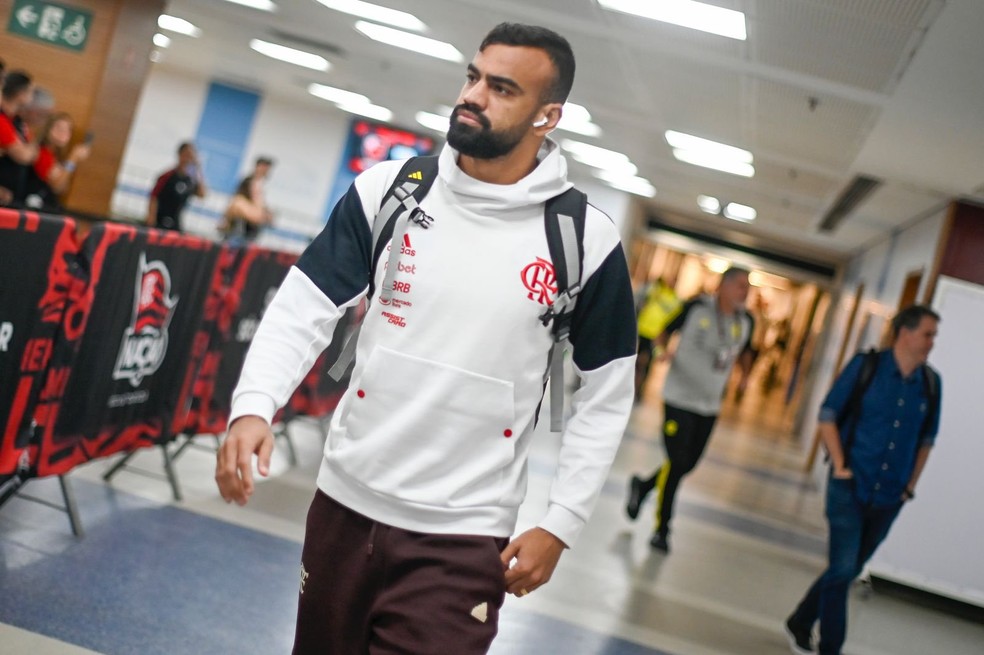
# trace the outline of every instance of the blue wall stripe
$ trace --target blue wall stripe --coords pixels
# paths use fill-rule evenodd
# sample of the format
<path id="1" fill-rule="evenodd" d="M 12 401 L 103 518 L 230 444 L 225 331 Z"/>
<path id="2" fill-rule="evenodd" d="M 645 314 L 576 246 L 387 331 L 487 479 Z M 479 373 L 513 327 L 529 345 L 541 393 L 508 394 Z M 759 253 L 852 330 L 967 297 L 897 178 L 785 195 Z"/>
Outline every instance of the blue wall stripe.
<path id="1" fill-rule="evenodd" d="M 221 192 L 232 194 L 237 186 L 246 148 L 258 110 L 260 95 L 256 92 L 230 86 L 213 81 L 209 87 L 205 105 L 200 120 L 195 140 L 203 161 L 205 177 L 210 187 Z"/>

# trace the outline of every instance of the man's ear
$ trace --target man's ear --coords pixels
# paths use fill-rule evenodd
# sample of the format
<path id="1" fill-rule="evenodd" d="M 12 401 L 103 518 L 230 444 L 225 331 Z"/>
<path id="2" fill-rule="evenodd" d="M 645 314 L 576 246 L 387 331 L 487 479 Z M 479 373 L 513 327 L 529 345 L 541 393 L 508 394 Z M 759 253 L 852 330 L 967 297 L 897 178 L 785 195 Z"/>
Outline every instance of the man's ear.
<path id="1" fill-rule="evenodd" d="M 562 114 L 562 103 L 551 103 L 543 106 L 532 125 L 537 133 L 545 135 L 555 129 L 561 118 Z"/>

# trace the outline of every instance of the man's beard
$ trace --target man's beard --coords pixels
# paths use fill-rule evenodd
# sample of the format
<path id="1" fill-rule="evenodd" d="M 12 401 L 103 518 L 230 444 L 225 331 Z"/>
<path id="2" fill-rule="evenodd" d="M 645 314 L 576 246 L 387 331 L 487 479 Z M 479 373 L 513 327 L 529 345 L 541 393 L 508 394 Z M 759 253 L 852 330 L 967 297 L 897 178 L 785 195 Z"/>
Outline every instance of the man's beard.
<path id="1" fill-rule="evenodd" d="M 522 123 L 511 129 L 500 131 L 493 131 L 487 117 L 474 105 L 462 104 L 456 107 L 452 113 L 447 138 L 448 144 L 462 155 L 484 160 L 498 158 L 509 154 L 520 142 L 526 134 L 526 126 Z M 470 112 L 482 126 L 480 128 L 460 123 L 458 117 L 462 109 Z"/>

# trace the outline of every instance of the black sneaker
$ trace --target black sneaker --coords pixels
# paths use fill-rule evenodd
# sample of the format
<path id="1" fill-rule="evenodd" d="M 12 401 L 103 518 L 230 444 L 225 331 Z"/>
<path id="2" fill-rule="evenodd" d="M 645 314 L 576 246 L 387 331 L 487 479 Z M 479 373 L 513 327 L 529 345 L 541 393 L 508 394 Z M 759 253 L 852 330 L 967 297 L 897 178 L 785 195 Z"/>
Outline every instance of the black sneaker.
<path id="1" fill-rule="evenodd" d="M 653 535 L 650 541 L 650 546 L 654 549 L 665 553 L 669 553 L 669 548 L 667 535 L 657 532 L 653 534 Z"/>
<path id="2" fill-rule="evenodd" d="M 629 485 L 628 498 L 626 506 L 626 513 L 631 520 L 635 520 L 638 516 L 640 508 L 645 496 L 643 489 L 643 480 L 637 476 L 633 475 L 630 480 Z"/>
<path id="3" fill-rule="evenodd" d="M 812 645 L 812 639 L 811 630 L 798 625 L 793 622 L 792 616 L 784 622 L 785 632 L 788 638 L 791 648 L 791 652 L 797 655 L 809 655 L 815 652 Z"/>

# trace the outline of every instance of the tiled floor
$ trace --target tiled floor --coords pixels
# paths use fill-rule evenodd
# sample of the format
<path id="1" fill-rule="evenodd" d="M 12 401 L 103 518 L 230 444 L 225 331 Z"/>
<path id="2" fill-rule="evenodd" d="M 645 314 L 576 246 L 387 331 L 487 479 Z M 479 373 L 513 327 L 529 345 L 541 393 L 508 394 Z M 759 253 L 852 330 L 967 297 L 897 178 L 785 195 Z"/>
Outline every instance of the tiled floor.
<path id="1" fill-rule="evenodd" d="M 72 474 L 87 534 L 81 541 L 71 537 L 65 517 L 48 508 L 15 498 L 0 510 L 0 653 L 130 655 L 223 653 L 264 654 L 290 651 L 300 541 L 320 455 L 321 437 L 315 422 L 300 422 L 291 427 L 302 464 L 292 469 L 279 449 L 273 473 L 246 508 L 225 505 L 218 497 L 212 479 L 214 455 L 204 449 L 190 449 L 177 465 L 186 500 L 175 505 L 165 482 L 123 471 L 109 487 L 99 477 L 107 462 L 91 463 Z M 789 652 L 779 624 L 823 565 L 824 533 L 820 493 L 821 472 L 801 474 L 804 447 L 785 432 L 788 422 L 781 409 L 751 395 L 719 425 L 703 463 L 682 485 L 670 556 L 650 552 L 647 541 L 652 525 L 651 500 L 637 523 L 628 522 L 622 510 L 627 477 L 634 472 L 648 472 L 660 462 L 658 385 L 653 385 L 645 404 L 639 407 L 593 518 L 576 548 L 565 554 L 552 582 L 524 599 L 508 598 L 493 655 L 703 655 L 732 654 L 769 655 Z M 848 652 L 852 655 L 981 655 L 984 626 L 857 587 L 851 600 Z M 520 530 L 534 524 L 545 505 L 558 437 L 543 432 L 532 453 L 530 494 L 521 511 Z M 57 483 L 41 479 L 24 488 L 30 494 L 57 498 Z M 150 450 L 135 457 L 135 466 L 160 471 L 160 454 Z"/>

